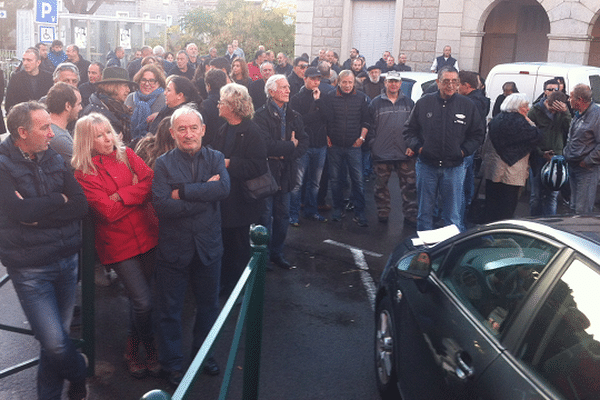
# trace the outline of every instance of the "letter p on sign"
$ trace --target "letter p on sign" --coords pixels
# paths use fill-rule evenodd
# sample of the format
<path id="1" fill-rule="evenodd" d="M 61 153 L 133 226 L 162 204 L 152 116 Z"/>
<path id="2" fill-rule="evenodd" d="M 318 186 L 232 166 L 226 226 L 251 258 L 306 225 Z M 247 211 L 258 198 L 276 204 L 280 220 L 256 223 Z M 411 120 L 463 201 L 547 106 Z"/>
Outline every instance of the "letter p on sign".
<path id="1" fill-rule="evenodd" d="M 54 24 L 57 23 L 57 0 L 36 0 L 36 22 L 41 23 L 50 23 Z"/>

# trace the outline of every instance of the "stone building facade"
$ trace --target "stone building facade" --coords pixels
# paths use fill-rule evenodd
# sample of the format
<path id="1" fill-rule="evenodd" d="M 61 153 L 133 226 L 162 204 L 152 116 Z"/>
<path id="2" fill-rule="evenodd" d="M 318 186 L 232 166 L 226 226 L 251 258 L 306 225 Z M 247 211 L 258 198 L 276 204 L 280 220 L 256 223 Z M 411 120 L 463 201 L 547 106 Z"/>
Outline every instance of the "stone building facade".
<path id="1" fill-rule="evenodd" d="M 381 55 L 381 48 L 388 50 L 395 56 L 402 52 L 407 54 L 410 66 L 416 71 L 428 71 L 435 56 L 440 55 L 445 44 L 452 46 L 452 55 L 458 59 L 461 68 L 487 73 L 492 66 L 502 62 L 525 61 L 553 61 L 595 65 L 600 66 L 600 0 L 391 0 L 387 1 L 369 0 L 297 0 L 296 54 L 308 53 L 312 58 L 318 54 L 320 48 L 332 49 L 340 54 L 341 63 L 347 58 L 351 47 L 358 47 L 367 58 L 367 65 L 374 64 Z"/>

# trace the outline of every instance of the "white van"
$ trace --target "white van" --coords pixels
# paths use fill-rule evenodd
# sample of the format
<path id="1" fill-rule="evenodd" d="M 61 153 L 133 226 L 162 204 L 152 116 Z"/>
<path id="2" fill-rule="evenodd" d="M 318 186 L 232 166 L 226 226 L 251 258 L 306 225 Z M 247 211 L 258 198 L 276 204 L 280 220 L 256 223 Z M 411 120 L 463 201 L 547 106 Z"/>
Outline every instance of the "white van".
<path id="1" fill-rule="evenodd" d="M 488 97 L 491 99 L 490 116 L 496 99 L 502 92 L 502 85 L 506 82 L 511 81 L 515 82 L 519 93 L 526 93 L 531 103 L 543 92 L 543 85 L 545 81 L 557 77 L 563 77 L 565 81 L 567 94 L 569 94 L 573 87 L 580 83 L 588 84 L 592 89 L 594 102 L 600 103 L 600 68 L 596 67 L 573 64 L 542 62 L 518 62 L 514 63 L 500 64 L 493 67 L 486 79 L 486 89 Z"/>

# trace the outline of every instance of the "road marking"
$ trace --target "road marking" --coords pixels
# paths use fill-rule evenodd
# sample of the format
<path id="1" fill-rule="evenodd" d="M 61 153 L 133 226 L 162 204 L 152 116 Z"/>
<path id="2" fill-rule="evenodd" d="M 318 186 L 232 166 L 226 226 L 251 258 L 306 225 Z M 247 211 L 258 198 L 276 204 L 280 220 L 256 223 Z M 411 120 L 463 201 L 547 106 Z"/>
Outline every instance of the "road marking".
<path id="1" fill-rule="evenodd" d="M 329 240 L 324 240 L 324 243 L 326 243 L 345 248 L 351 250 L 353 249 L 358 250 L 364 253 L 365 254 L 375 257 L 382 257 L 383 255 L 379 253 L 377 253 L 362 249 L 343 243 L 327 239 Z"/>
<path id="2" fill-rule="evenodd" d="M 376 286 L 368 270 L 369 270 L 368 265 L 365 258 L 365 254 L 375 257 L 381 257 L 384 255 L 359 248 L 353 246 L 328 239 L 323 242 L 350 250 L 353 256 L 355 264 L 360 270 L 361 281 L 367 293 L 372 310 L 375 308 Z"/>

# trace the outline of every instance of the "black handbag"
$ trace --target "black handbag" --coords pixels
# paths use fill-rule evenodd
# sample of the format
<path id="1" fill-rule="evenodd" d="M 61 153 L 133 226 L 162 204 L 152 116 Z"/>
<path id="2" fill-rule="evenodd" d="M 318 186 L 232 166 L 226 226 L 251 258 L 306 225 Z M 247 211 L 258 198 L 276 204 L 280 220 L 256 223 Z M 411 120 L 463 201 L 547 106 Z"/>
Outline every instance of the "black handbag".
<path id="1" fill-rule="evenodd" d="M 243 195 L 246 201 L 250 202 L 262 199 L 270 196 L 276 193 L 279 187 L 269 168 L 267 163 L 267 172 L 256 178 L 244 181 L 242 185 L 242 189 Z"/>

